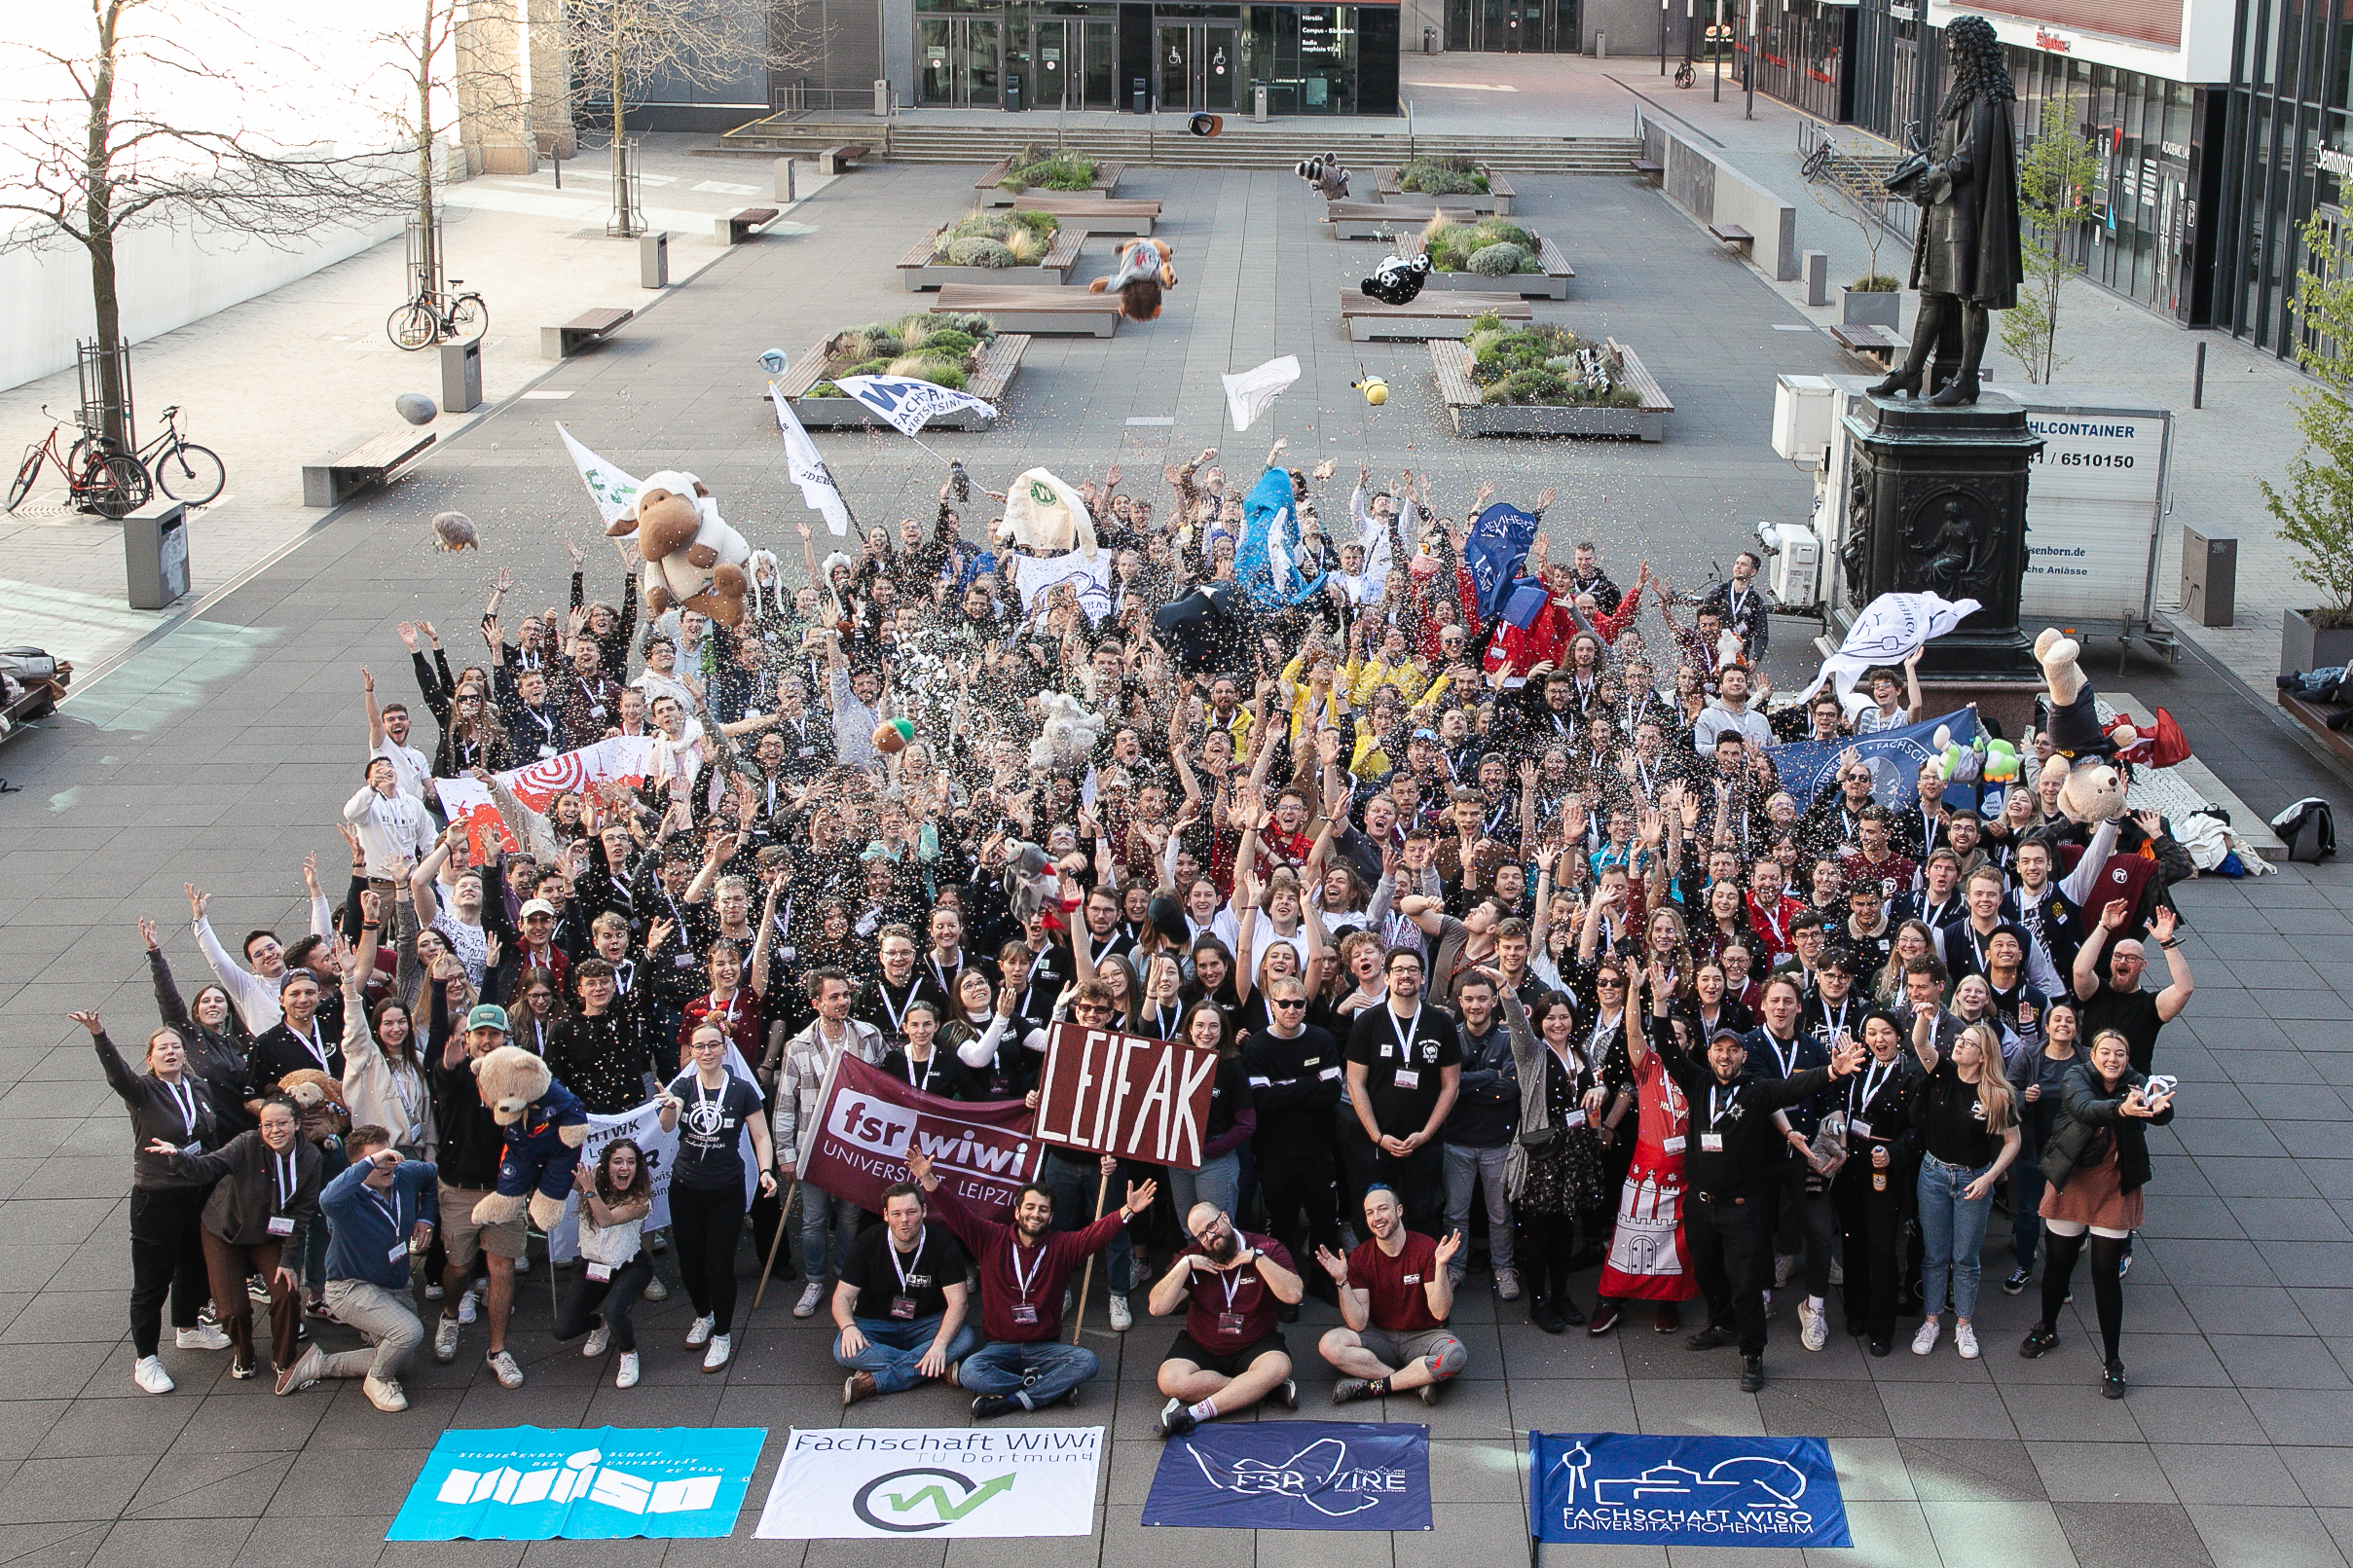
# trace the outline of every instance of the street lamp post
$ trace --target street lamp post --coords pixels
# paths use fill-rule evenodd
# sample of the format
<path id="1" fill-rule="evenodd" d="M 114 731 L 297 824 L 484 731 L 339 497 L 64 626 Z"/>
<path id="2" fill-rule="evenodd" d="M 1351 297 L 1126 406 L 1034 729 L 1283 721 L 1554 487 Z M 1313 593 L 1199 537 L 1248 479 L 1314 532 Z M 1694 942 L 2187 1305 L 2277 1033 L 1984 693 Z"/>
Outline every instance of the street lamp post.
<path id="1" fill-rule="evenodd" d="M 1746 17 L 1746 45 L 1745 77 L 1746 94 L 1744 118 L 1753 120 L 1754 82 L 1758 46 L 1757 29 L 1757 0 L 1747 0 Z"/>
<path id="2" fill-rule="evenodd" d="M 1711 53 L 1712 77 L 1711 90 L 1711 101 L 1720 103 L 1723 73 L 1723 30 L 1722 17 L 1724 0 L 1711 0 L 1711 22 L 1709 29 Z"/>

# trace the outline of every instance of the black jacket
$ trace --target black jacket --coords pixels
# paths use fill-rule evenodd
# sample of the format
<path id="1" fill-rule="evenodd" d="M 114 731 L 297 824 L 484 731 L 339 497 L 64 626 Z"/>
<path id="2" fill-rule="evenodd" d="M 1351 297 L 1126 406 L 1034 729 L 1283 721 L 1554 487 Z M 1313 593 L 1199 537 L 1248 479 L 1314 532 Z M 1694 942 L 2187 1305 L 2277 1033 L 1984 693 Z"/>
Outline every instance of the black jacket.
<path id="1" fill-rule="evenodd" d="M 177 1147 L 211 1145 L 217 1132 L 209 1091 L 200 1076 L 187 1071 L 176 1087 L 131 1067 L 102 1031 L 92 1038 L 109 1085 L 130 1110 L 134 1149 L 133 1185 L 142 1190 L 169 1190 L 202 1186 L 202 1182 L 174 1171 L 167 1157 L 147 1152 L 149 1141 L 160 1138 Z"/>
<path id="2" fill-rule="evenodd" d="M 2114 1093 L 2109 1095 L 2088 1062 L 2070 1068 L 2064 1079 L 2060 1118 L 2053 1134 L 2054 1141 L 2064 1136 L 2070 1123 L 2087 1123 L 2107 1129 L 2117 1145 L 2121 1192 L 2129 1194 L 2147 1185 L 2151 1175 L 2151 1163 L 2145 1132 L 2150 1125 L 2167 1125 L 2175 1114 L 2171 1105 L 2153 1117 L 2123 1116 L 2119 1109 L 2132 1087 L 2147 1083 L 2147 1075 L 2127 1067 Z"/>
<path id="3" fill-rule="evenodd" d="M 243 1105 L 252 1096 L 247 1042 L 238 1034 L 208 1029 L 196 1022 L 180 994 L 161 949 L 148 952 L 152 979 L 162 1023 L 182 1035 L 190 1068 L 209 1089 L 216 1122 L 216 1136 L 226 1139 L 255 1127 L 255 1119 Z M 225 1020 L 233 1032 L 238 1028 L 236 1008 L 232 1005 Z"/>
<path id="4" fill-rule="evenodd" d="M 217 1182 L 202 1215 L 204 1229 L 234 1246 L 248 1247 L 276 1243 L 287 1259 L 299 1258 L 323 1185 L 321 1152 L 310 1140 L 297 1136 L 290 1150 L 295 1170 L 294 1192 L 281 1207 L 276 1158 L 256 1130 L 238 1135 L 218 1151 L 168 1156 L 172 1171 L 194 1183 Z M 270 1229 L 271 1219 L 282 1216 L 292 1222 L 291 1232 L 275 1236 Z"/>
<path id="5" fill-rule="evenodd" d="M 1652 1035 L 1666 1071 L 1682 1090 L 1691 1108 L 1684 1161 L 1686 1186 L 1692 1193 L 1724 1198 L 1745 1197 L 1777 1179 L 1785 1143 L 1771 1112 L 1814 1098 L 1833 1081 L 1829 1068 L 1810 1068 L 1785 1078 L 1761 1078 L 1746 1071 L 1730 1084 L 1719 1083 L 1710 1066 L 1684 1052 L 1668 1030 Z M 1710 1133 L 1721 1135 L 1722 1148 L 1710 1149 L 1706 1140 Z"/>
<path id="6" fill-rule="evenodd" d="M 1284 1039 L 1265 1029 L 1253 1034 L 1242 1048 L 1242 1066 L 1251 1087 L 1257 1118 L 1253 1141 L 1270 1146 L 1302 1139 L 1330 1143 L 1333 1114 L 1342 1096 L 1345 1067 L 1339 1039 L 1322 1028 L 1307 1024 L 1296 1038 Z"/>

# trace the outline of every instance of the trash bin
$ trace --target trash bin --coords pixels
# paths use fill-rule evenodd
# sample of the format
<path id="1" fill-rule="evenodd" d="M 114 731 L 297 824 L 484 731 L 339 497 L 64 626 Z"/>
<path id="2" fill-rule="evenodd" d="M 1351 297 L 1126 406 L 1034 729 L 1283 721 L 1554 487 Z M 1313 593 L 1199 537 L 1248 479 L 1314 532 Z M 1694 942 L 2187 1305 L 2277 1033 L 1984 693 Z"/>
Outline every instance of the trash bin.
<path id="1" fill-rule="evenodd" d="M 791 204 L 797 201 L 795 160 L 790 156 L 772 161 L 772 169 L 774 181 L 774 198 L 779 203 Z"/>
<path id="2" fill-rule="evenodd" d="M 1023 82 L 1020 72 L 1009 72 L 1006 77 L 1004 107 L 1007 112 L 1020 112 L 1023 107 Z"/>
<path id="3" fill-rule="evenodd" d="M 641 286 L 646 289 L 660 289 L 668 286 L 668 235 L 666 231 L 658 231 L 642 236 L 640 240 L 641 262 Z"/>
<path id="4" fill-rule="evenodd" d="M 890 117 L 892 92 L 890 82 L 886 79 L 875 79 L 873 84 L 874 99 L 873 112 L 875 116 L 886 119 Z"/>
<path id="5" fill-rule="evenodd" d="M 1252 90 L 1253 117 L 1256 122 L 1265 123 L 1268 118 L 1268 87 L 1263 82 L 1254 82 Z"/>
<path id="6" fill-rule="evenodd" d="M 1131 112 L 1140 115 L 1147 114 L 1149 110 L 1148 83 L 1146 78 L 1133 78 L 1131 92 Z"/>
<path id="7" fill-rule="evenodd" d="M 185 505 L 160 497 L 124 518 L 122 524 L 125 542 L 128 602 L 133 609 L 162 610 L 188 594 L 191 585 Z"/>
<path id="8" fill-rule="evenodd" d="M 482 405 L 481 342 L 443 344 L 440 348 L 442 385 L 441 390 L 442 411 L 449 413 L 468 412 Z"/>

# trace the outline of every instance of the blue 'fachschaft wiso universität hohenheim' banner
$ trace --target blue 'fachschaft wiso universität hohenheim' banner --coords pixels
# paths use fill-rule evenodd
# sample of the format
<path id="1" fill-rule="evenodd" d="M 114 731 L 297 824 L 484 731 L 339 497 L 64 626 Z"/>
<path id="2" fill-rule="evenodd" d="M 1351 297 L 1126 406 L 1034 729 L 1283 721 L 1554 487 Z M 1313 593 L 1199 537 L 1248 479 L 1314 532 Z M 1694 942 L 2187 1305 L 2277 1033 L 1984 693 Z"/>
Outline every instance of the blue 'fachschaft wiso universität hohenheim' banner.
<path id="1" fill-rule="evenodd" d="M 1543 1434 L 1529 1433 L 1531 1534 L 1539 1542 L 1582 1545 L 1842 1548 L 1851 1546 L 1842 1498 L 1826 1442 L 1820 1439 L 1646 1437 L 1621 1434 Z"/>
<path id="2" fill-rule="evenodd" d="M 703 1538 L 730 1535 L 761 1450 L 764 1428 L 554 1429 L 527 1427 L 444 1432 L 385 1538 L 394 1541 Z"/>

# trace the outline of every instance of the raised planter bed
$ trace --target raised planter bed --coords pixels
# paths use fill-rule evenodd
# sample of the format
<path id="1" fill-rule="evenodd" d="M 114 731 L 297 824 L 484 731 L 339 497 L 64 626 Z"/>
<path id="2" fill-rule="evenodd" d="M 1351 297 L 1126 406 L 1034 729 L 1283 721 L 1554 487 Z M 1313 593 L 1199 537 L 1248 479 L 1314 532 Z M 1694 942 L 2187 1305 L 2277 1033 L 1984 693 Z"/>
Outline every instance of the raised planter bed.
<path id="1" fill-rule="evenodd" d="M 1563 300 L 1568 297 L 1568 284 L 1576 275 L 1558 244 L 1543 236 L 1533 236 L 1539 243 L 1538 259 L 1543 271 L 1536 273 L 1518 273 L 1492 276 L 1465 271 L 1429 273 L 1422 285 L 1425 291 L 1432 289 Z M 1424 249 L 1423 236 L 1417 232 L 1397 237 L 1397 253 L 1411 260 Z"/>
<path id="2" fill-rule="evenodd" d="M 1097 199 L 1106 200 L 1113 196 L 1123 171 L 1123 164 L 1098 161 L 1096 178 L 1086 190 L 1077 191 L 1034 187 L 1030 192 L 1016 193 L 1001 189 L 998 182 L 1007 176 L 1012 165 L 1011 157 L 994 163 L 975 185 L 983 206 L 1011 206 L 1023 203 L 1030 194 L 1048 195 L 1062 201 Z"/>
<path id="3" fill-rule="evenodd" d="M 1475 164 L 1476 171 L 1488 179 L 1488 192 L 1449 193 L 1441 195 L 1405 191 L 1401 182 L 1401 167 L 1392 165 L 1379 170 L 1376 186 L 1377 198 L 1382 201 L 1438 201 L 1450 207 L 1461 207 L 1483 215 L 1510 215 L 1516 192 L 1505 177 L 1485 164 Z"/>
<path id="4" fill-rule="evenodd" d="M 902 288 L 909 292 L 935 290 L 952 284 L 1060 286 L 1067 283 L 1085 237 L 1081 229 L 1067 228 L 1056 232 L 1051 245 L 1039 263 L 999 268 L 956 265 L 934 260 L 936 239 L 948 226 L 944 225 L 912 248 L 897 266 Z"/>
<path id="5" fill-rule="evenodd" d="M 1423 225 L 1434 215 L 1457 223 L 1475 222 L 1479 214 L 1448 198 L 1444 206 L 1432 201 L 1410 197 L 1391 201 L 1328 201 L 1326 218 L 1337 240 L 1365 239 L 1390 240 Z"/>
<path id="6" fill-rule="evenodd" d="M 1472 376 L 1472 356 L 1461 341 L 1434 341 L 1427 345 L 1440 389 L 1457 434 L 1465 436 L 1583 436 L 1636 438 L 1647 442 L 1664 441 L 1672 402 L 1632 350 L 1612 340 L 1604 340 L 1620 360 L 1619 381 L 1641 396 L 1636 406 L 1546 406 L 1486 403 Z"/>
<path id="7" fill-rule="evenodd" d="M 808 428 L 843 428 L 884 425 L 885 421 L 864 403 L 847 396 L 810 396 L 808 388 L 851 368 L 827 354 L 830 336 L 823 338 L 794 359 L 791 369 L 778 383 L 794 415 Z M 1026 335 L 1002 334 L 977 348 L 978 367 L 965 390 L 994 406 L 1011 386 L 1030 340 Z M 965 410 L 931 420 L 924 429 L 983 430 L 992 423 L 974 411 Z"/>

